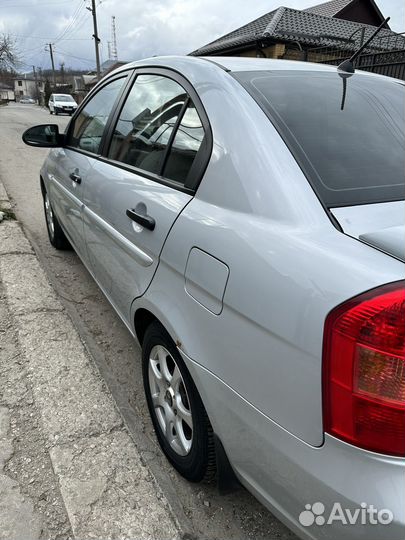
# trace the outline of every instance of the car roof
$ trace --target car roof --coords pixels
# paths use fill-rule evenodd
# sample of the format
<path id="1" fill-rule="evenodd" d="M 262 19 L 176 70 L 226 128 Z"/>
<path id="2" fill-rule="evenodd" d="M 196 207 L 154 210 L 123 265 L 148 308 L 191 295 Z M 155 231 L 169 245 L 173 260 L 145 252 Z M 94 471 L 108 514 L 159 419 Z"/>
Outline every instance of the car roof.
<path id="1" fill-rule="evenodd" d="M 262 58 L 213 56 L 207 57 L 177 56 L 156 56 L 132 62 L 121 67 L 115 71 L 120 71 L 129 67 L 137 67 L 145 65 L 150 66 L 164 66 L 176 68 L 178 65 L 203 66 L 208 62 L 228 71 L 276 70 L 305 70 L 328 71 L 336 70 L 336 67 L 327 65 L 296 61 Z"/>
<path id="2" fill-rule="evenodd" d="M 235 57 L 213 56 L 205 57 L 183 56 L 156 56 L 126 64 L 111 72 L 108 76 L 127 70 L 128 68 L 147 67 L 157 67 L 173 69 L 187 76 L 192 74 L 192 78 L 198 78 L 205 79 L 209 72 L 213 67 L 230 72 L 257 71 L 292 71 L 325 72 L 336 73 L 337 66 L 315 63 L 299 61 L 276 59 L 244 57 Z M 365 77 L 375 77 L 400 82 L 396 79 L 365 71 L 357 70 L 355 73 Z"/>

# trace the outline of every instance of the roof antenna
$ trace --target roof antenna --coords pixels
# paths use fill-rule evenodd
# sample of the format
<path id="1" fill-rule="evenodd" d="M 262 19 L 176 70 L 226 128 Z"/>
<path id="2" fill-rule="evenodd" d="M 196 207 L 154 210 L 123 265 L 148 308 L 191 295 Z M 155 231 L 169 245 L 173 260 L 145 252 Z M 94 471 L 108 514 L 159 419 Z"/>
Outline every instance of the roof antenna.
<path id="1" fill-rule="evenodd" d="M 338 70 L 348 73 L 355 73 L 354 62 L 357 58 L 368 45 L 380 31 L 388 22 L 390 20 L 390 16 L 384 20 L 367 41 L 348 59 L 343 61 L 338 67 Z"/>
<path id="2" fill-rule="evenodd" d="M 345 73 L 347 72 L 341 73 L 339 71 L 339 75 L 343 80 L 343 91 L 341 105 L 341 110 L 343 111 L 345 106 L 347 90 L 347 79 L 353 75 L 353 73 Z"/>

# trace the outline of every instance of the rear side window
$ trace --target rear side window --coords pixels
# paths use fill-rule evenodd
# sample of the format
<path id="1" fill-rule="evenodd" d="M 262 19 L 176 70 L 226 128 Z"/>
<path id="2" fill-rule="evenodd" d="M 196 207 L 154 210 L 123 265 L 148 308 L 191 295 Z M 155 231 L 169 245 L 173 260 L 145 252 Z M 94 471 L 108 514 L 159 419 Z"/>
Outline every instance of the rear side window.
<path id="1" fill-rule="evenodd" d="M 356 74 L 344 79 L 337 72 L 286 71 L 270 72 L 245 72 L 234 74 L 265 111 L 287 144 L 320 198 L 326 206 L 331 207 L 398 200 L 405 197 L 405 86 L 396 80 Z"/>
<path id="2" fill-rule="evenodd" d="M 204 135 L 204 131 L 193 103 L 184 89 L 179 83 L 165 76 L 142 74 L 137 77 L 119 117 L 111 141 L 108 157 L 141 170 L 158 175 L 162 175 L 171 180 L 184 184 L 186 180 Z"/>
<path id="3" fill-rule="evenodd" d="M 81 149 L 95 154 L 99 153 L 101 141 L 108 118 L 112 110 L 119 93 L 125 81 L 125 77 L 114 80 L 102 88 L 88 101 L 75 120 L 72 128 L 69 142 L 69 146 Z"/>
<path id="4" fill-rule="evenodd" d="M 190 102 L 180 122 L 168 155 L 164 168 L 163 175 L 168 178 L 185 184 L 186 179 L 198 152 L 202 144 L 204 137 L 204 130 L 199 116 L 194 104 Z"/>

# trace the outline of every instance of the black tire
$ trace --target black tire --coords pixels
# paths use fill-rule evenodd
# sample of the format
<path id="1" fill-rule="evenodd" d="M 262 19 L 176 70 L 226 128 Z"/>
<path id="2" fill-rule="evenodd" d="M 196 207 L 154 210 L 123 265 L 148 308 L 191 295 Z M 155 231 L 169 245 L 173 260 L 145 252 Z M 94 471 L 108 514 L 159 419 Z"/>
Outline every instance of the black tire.
<path id="1" fill-rule="evenodd" d="M 58 113 L 56 109 L 55 108 L 54 113 L 55 116 L 59 114 Z"/>
<path id="2" fill-rule="evenodd" d="M 174 343 L 162 325 L 156 321 L 147 328 L 143 341 L 142 350 L 143 381 L 148 406 L 159 444 L 166 457 L 173 466 L 183 477 L 192 482 L 211 481 L 215 476 L 215 449 L 212 428 L 203 404 L 195 385 Z M 149 372 L 151 355 L 158 345 L 164 348 L 169 354 L 166 358 L 167 364 L 175 362 L 181 374 L 179 392 L 182 401 L 191 412 L 192 422 L 191 447 L 186 455 L 180 455 L 171 445 L 165 435 L 153 404 Z M 171 435 L 176 434 L 174 424 L 170 429 Z M 184 421 L 180 418 L 181 426 L 187 427 Z M 177 407 L 177 402 L 173 400 L 173 406 Z M 159 410 L 165 411 L 163 406 Z M 168 388 L 165 395 L 169 392 Z"/>
<path id="3" fill-rule="evenodd" d="M 72 247 L 64 232 L 61 227 L 57 218 L 53 211 L 51 203 L 45 190 L 43 192 L 43 202 L 44 206 L 45 220 L 47 228 L 49 240 L 52 246 L 58 250 L 71 250 Z"/>

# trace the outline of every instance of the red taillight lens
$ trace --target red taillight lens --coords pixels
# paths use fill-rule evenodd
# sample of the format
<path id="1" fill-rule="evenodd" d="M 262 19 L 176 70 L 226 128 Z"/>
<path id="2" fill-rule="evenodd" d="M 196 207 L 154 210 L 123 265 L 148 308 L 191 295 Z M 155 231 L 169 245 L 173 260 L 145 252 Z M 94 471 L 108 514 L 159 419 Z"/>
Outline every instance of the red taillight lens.
<path id="1" fill-rule="evenodd" d="M 405 456 L 405 282 L 397 282 L 370 291 L 335 308 L 326 318 L 324 341 L 324 415 L 325 431 L 330 434 L 357 446 L 373 451 L 396 456 Z"/>

